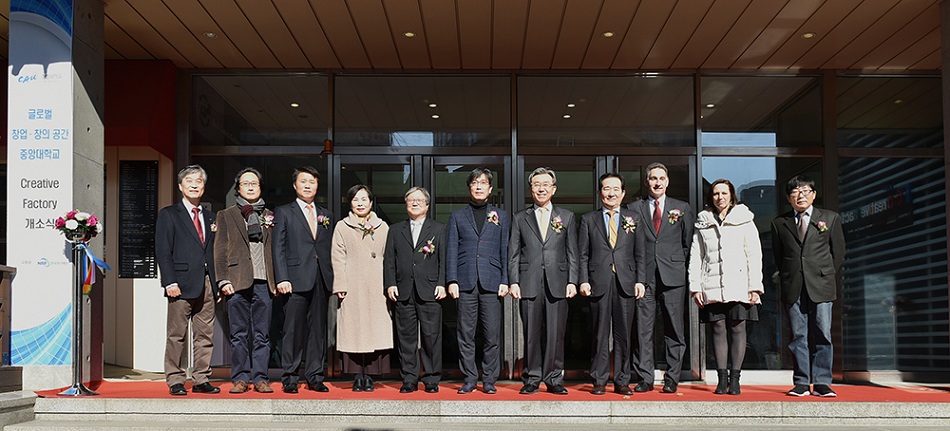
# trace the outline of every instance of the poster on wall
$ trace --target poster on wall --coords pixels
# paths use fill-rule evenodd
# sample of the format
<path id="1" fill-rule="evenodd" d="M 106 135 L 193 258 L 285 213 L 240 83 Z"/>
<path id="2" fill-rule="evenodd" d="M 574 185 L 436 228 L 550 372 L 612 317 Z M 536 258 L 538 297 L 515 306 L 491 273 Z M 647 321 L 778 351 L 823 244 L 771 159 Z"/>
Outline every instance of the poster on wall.
<path id="1" fill-rule="evenodd" d="M 158 210 L 158 161 L 121 161 L 119 169 L 119 230 L 118 234 L 121 239 L 118 252 L 120 278 L 157 278 L 155 254 L 155 226 Z"/>
<path id="2" fill-rule="evenodd" d="M 9 25 L 7 196 L 7 264 L 18 269 L 12 284 L 12 322 L 10 362 L 14 365 L 69 365 L 71 361 L 71 277 L 70 251 L 63 237 L 54 227 L 54 221 L 72 208 L 73 159 L 72 44 L 73 0 L 10 0 Z"/>

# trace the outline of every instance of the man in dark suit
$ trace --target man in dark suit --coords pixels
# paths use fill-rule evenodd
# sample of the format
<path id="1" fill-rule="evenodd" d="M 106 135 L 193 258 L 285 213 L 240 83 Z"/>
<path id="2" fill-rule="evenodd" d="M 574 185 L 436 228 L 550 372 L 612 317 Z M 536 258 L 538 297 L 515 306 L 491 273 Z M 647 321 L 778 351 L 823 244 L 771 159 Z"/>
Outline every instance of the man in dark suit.
<path id="1" fill-rule="evenodd" d="M 686 349 L 685 328 L 688 254 L 691 246 L 695 216 L 689 204 L 666 195 L 669 180 L 667 167 L 661 163 L 654 162 L 647 166 L 644 178 L 649 197 L 630 204 L 629 208 L 635 210 L 647 222 L 644 230 L 646 246 L 646 292 L 643 298 L 637 305 L 637 318 L 638 340 L 635 355 L 636 368 L 640 380 L 635 389 L 638 393 L 654 390 L 654 337 L 657 307 L 658 303 L 662 310 L 667 369 L 664 379 L 663 393 L 676 393 Z"/>
<path id="2" fill-rule="evenodd" d="M 207 175 L 204 169 L 197 165 L 190 165 L 178 172 L 178 184 L 183 197 L 182 201 L 162 209 L 158 214 L 155 231 L 156 257 L 165 294 L 168 300 L 166 329 L 167 333 L 164 366 L 166 379 L 171 395 L 182 396 L 187 394 L 184 385 L 186 374 L 180 363 L 188 329 L 188 321 L 192 323 L 194 353 L 193 384 L 192 391 L 198 393 L 219 393 L 220 389 L 209 384 L 214 318 L 214 302 L 218 292 L 211 280 L 216 280 L 214 269 L 214 253 L 215 221 L 212 212 L 201 207 L 200 200 L 204 192 Z"/>
<path id="3" fill-rule="evenodd" d="M 602 395 L 606 394 L 606 383 L 610 375 L 609 339 L 613 337 L 614 392 L 623 395 L 633 395 L 630 385 L 632 373 L 631 362 L 633 338 L 632 326 L 638 300 L 643 297 L 645 289 L 643 278 L 645 271 L 643 224 L 636 212 L 620 207 L 626 192 L 622 176 L 614 173 L 606 173 L 599 178 L 602 208 L 586 214 L 581 219 L 578 241 L 580 294 L 590 298 L 591 312 L 594 325 L 594 347 L 590 374 L 594 384 L 591 394 Z"/>
<path id="4" fill-rule="evenodd" d="M 566 332 L 568 308 L 567 298 L 575 297 L 578 266 L 577 233 L 572 211 L 554 206 L 550 201 L 556 191 L 556 176 L 554 171 L 542 167 L 534 170 L 528 177 L 534 205 L 514 215 L 509 246 L 508 271 L 512 298 L 519 300 L 525 343 L 524 369 L 522 373 L 523 386 L 520 394 L 533 394 L 538 392 L 540 383 L 545 382 L 547 392 L 565 396 L 568 392 L 563 383 L 564 353 L 564 340 Z"/>
<path id="5" fill-rule="evenodd" d="M 419 343 L 421 330 L 423 381 L 426 393 L 436 393 L 441 376 L 442 364 L 442 308 L 438 301 L 446 297 L 445 282 L 445 225 L 427 217 L 430 200 L 429 192 L 421 187 L 413 187 L 406 193 L 405 198 L 409 219 L 390 226 L 384 257 L 384 284 L 387 288 L 386 294 L 395 304 L 395 323 L 403 384 L 399 393 L 410 393 L 417 390 L 420 370 L 419 359 Z"/>
<path id="6" fill-rule="evenodd" d="M 327 209 L 313 203 L 318 189 L 319 173 L 314 167 L 308 166 L 295 169 L 293 177 L 297 200 L 276 208 L 273 232 L 273 259 L 277 291 L 283 302 L 284 318 L 281 354 L 283 391 L 287 393 L 298 393 L 299 369 L 302 359 L 306 364 L 304 375 L 310 389 L 319 392 L 329 392 L 328 387 L 324 384 L 327 349 L 328 297 L 333 284 L 333 275 L 330 256 L 332 215 Z"/>
<path id="7" fill-rule="evenodd" d="M 841 220 L 838 214 L 829 210 L 816 208 L 813 204 L 816 197 L 815 182 L 806 176 L 797 176 L 789 181 L 786 186 L 787 199 L 794 210 L 772 220 L 771 229 L 773 253 L 779 273 L 782 300 L 786 307 L 791 331 L 789 346 L 793 360 L 793 387 L 787 394 L 791 396 L 804 396 L 810 393 L 822 397 L 835 397 L 836 393 L 831 389 L 833 353 L 831 327 L 833 302 L 837 297 L 837 277 L 845 256 L 845 243 Z"/>
<path id="8" fill-rule="evenodd" d="M 457 334 L 460 353 L 459 365 L 465 377 L 463 386 L 457 391 L 461 394 L 470 393 L 475 389 L 478 378 L 478 369 L 475 362 L 475 347 L 476 324 L 481 328 L 484 338 L 482 365 L 483 392 L 490 394 L 496 393 L 495 383 L 500 373 L 500 333 L 502 318 L 502 299 L 508 292 L 507 254 L 510 225 L 508 213 L 488 203 L 492 188 L 493 174 L 488 168 L 476 168 L 469 174 L 468 181 L 471 198 L 469 205 L 452 212 L 447 229 L 446 276 L 449 283 L 449 294 L 458 300 L 458 327 Z"/>

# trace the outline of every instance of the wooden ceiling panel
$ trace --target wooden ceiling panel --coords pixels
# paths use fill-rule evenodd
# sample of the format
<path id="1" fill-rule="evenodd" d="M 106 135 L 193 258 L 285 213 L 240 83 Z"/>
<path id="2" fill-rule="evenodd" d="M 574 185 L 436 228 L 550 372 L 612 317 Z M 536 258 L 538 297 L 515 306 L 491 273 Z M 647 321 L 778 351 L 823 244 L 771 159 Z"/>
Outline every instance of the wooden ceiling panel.
<path id="1" fill-rule="evenodd" d="M 136 10 L 174 49 L 180 52 L 196 68 L 219 68 L 223 65 L 201 44 L 197 38 L 179 19 L 174 13 L 167 8 L 163 2 L 151 0 L 127 0 L 130 6 Z"/>
<path id="2" fill-rule="evenodd" d="M 135 38 L 136 42 L 140 45 L 155 58 L 171 60 L 178 68 L 190 68 L 195 66 L 173 46 L 141 15 L 126 1 L 115 1 L 105 5 L 105 12 L 114 19 L 121 29 Z"/>
<path id="3" fill-rule="evenodd" d="M 816 69 L 827 63 L 853 40 L 857 38 L 865 29 L 875 23 L 883 11 L 889 10 L 898 0 L 874 0 L 873 2 L 865 1 L 860 4 L 842 20 L 825 36 L 820 35 L 818 43 L 798 60 L 797 64 L 802 68 L 812 68 Z"/>
<path id="4" fill-rule="evenodd" d="M 107 16 L 104 20 L 104 37 L 107 48 L 112 49 L 118 56 L 114 57 L 106 56 L 107 59 L 151 60 L 155 58 L 122 29 L 118 27 L 112 19 Z"/>
<path id="5" fill-rule="evenodd" d="M 916 1 L 914 2 L 904 2 L 898 7 L 894 7 L 881 15 L 879 19 L 869 26 L 831 59 L 821 66 L 825 68 L 848 69 L 861 58 L 885 41 L 901 28 L 925 10 L 930 4 L 925 1 Z"/>
<path id="6" fill-rule="evenodd" d="M 459 42 L 458 25 L 455 3 L 451 1 L 441 0 L 420 0 L 426 39 L 428 44 L 433 69 L 460 69 L 462 66 Z"/>
<path id="7" fill-rule="evenodd" d="M 459 44 L 461 55 L 461 68 L 466 69 L 490 69 L 492 64 L 491 60 L 492 50 L 492 2 L 480 0 L 456 0 L 458 10 L 457 15 L 458 24 Z"/>
<path id="8" fill-rule="evenodd" d="M 702 65 L 703 68 L 718 69 L 725 69 L 730 67 L 762 33 L 788 2 L 788 0 L 770 0 L 768 1 L 754 1 L 746 8 L 730 30 L 722 39 Z"/>
<path id="9" fill-rule="evenodd" d="M 657 38 L 661 31 L 668 21 L 676 2 L 665 0 L 642 0 L 630 27 L 613 63 L 613 68 L 626 69 L 640 69 L 656 42 Z"/>
<path id="10" fill-rule="evenodd" d="M 310 65 L 315 68 L 335 69 L 340 67 L 340 63 L 327 38 L 322 26 L 315 15 L 307 0 L 283 0 L 273 3 L 292 36 L 305 56 Z"/>
<path id="11" fill-rule="evenodd" d="M 752 0 L 716 0 L 695 30 L 684 48 L 678 54 L 671 67 L 675 69 L 697 68 L 704 63 L 721 39 L 725 36 L 749 5 Z"/>
<path id="12" fill-rule="evenodd" d="M 492 69 L 518 69 L 522 63 L 523 51 L 528 15 L 528 0 L 507 0 L 500 2 L 496 2 L 493 12 L 492 57 Z"/>
<path id="13" fill-rule="evenodd" d="M 355 26 L 345 0 L 310 0 L 310 4 L 327 36 L 328 40 L 340 63 L 342 68 L 367 69 L 373 67 L 362 41 L 359 32 Z"/>
<path id="14" fill-rule="evenodd" d="M 224 36 L 248 59 L 254 68 L 279 68 L 280 64 L 274 54 L 267 46 L 258 33 L 241 10 L 233 0 L 199 0 L 202 6 L 222 30 L 224 34 L 218 37 Z"/>
<path id="15" fill-rule="evenodd" d="M 267 0 L 236 0 L 239 7 L 260 36 L 273 53 L 283 68 L 309 68 L 311 65 L 272 2 Z"/>
<path id="16" fill-rule="evenodd" d="M 386 12 L 380 0 L 347 0 L 348 7 L 359 35 L 373 68 L 382 69 L 398 69 L 402 67 L 398 55 L 389 22 L 386 16 Z"/>
<path id="17" fill-rule="evenodd" d="M 568 0 L 560 30 L 551 67 L 553 69 L 579 69 L 589 46 L 591 45 L 593 30 L 603 5 L 603 0 Z"/>
<path id="18" fill-rule="evenodd" d="M 905 70 L 932 54 L 932 46 L 939 45 L 941 36 L 939 27 L 929 33 L 914 44 L 900 52 L 900 53 L 880 67 L 878 70 Z"/>
<path id="19" fill-rule="evenodd" d="M 942 52 L 940 48 L 932 50 L 932 53 L 922 59 L 917 63 L 911 66 L 913 69 L 922 70 L 937 70 L 941 68 L 942 62 Z"/>
<path id="20" fill-rule="evenodd" d="M 250 68 L 251 64 L 248 60 L 237 48 L 200 3 L 194 2 L 166 2 L 165 6 L 176 16 L 192 35 L 197 38 L 200 44 L 225 68 Z M 204 35 L 209 32 L 219 35 L 215 38 L 209 38 Z"/>
<path id="21" fill-rule="evenodd" d="M 743 53 L 731 67 L 736 68 L 748 68 L 753 69 L 761 67 L 778 49 L 789 43 L 793 44 L 798 43 L 795 36 L 800 33 L 802 25 L 819 10 L 824 0 L 799 0 L 790 2 L 784 7 L 770 24 Z"/>
<path id="22" fill-rule="evenodd" d="M 605 0 L 593 31 L 590 43 L 584 56 L 582 68 L 587 69 L 610 69 L 619 51 L 631 28 L 634 16 L 640 4 L 639 0 Z M 614 33 L 613 37 L 607 38 L 602 35 L 608 31 Z"/>
<path id="23" fill-rule="evenodd" d="M 838 0 L 834 1 L 824 1 L 811 17 L 807 18 L 796 33 L 796 35 L 790 36 L 786 43 L 774 51 L 771 55 L 760 67 L 766 69 L 785 69 L 802 68 L 798 61 L 806 53 L 817 45 L 821 38 L 830 33 L 862 0 Z M 806 32 L 816 33 L 816 37 L 809 39 L 802 38 L 801 34 Z"/>
<path id="24" fill-rule="evenodd" d="M 922 38 L 940 25 L 940 4 L 934 3 L 923 12 L 898 31 L 891 37 L 879 45 L 872 51 L 852 65 L 852 69 L 865 70 L 877 70 L 915 42 Z"/>
<path id="25" fill-rule="evenodd" d="M 426 35 L 418 0 L 383 0 L 383 6 L 389 19 L 390 26 L 398 55 L 403 68 L 415 70 L 428 69 L 432 66 L 429 60 L 428 48 L 426 44 Z M 415 35 L 411 38 L 404 35 L 409 31 Z"/>
<path id="26" fill-rule="evenodd" d="M 523 61 L 521 66 L 526 69 L 547 69 L 551 67 L 566 4 L 566 0 L 551 0 L 544 2 L 534 1 L 529 3 L 529 11 L 525 37 Z"/>
<path id="27" fill-rule="evenodd" d="M 641 67 L 645 69 L 668 69 L 677 58 L 709 11 L 714 1 L 710 0 L 694 0 L 692 1 L 679 1 L 660 31 L 659 36 Z"/>

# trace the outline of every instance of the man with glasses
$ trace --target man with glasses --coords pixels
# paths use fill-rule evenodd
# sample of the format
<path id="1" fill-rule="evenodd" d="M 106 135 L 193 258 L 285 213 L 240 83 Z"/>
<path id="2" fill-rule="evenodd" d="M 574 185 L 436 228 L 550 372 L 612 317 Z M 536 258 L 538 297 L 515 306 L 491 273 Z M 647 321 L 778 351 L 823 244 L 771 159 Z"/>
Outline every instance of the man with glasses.
<path id="1" fill-rule="evenodd" d="M 387 288 L 386 294 L 395 304 L 395 323 L 403 384 L 399 393 L 409 393 L 417 391 L 420 370 L 418 345 L 421 338 L 422 352 L 422 379 L 426 393 L 436 393 L 441 376 L 442 364 L 442 308 L 438 301 L 445 297 L 445 225 L 427 217 L 430 204 L 430 194 L 424 187 L 413 187 L 405 195 L 406 209 L 410 219 L 391 225 L 387 239 L 384 257 L 384 284 Z"/>
<path id="2" fill-rule="evenodd" d="M 524 369 L 522 373 L 523 387 L 520 394 L 533 394 L 538 392 L 540 383 L 545 382 L 547 392 L 565 396 L 568 392 L 563 385 L 564 349 L 568 309 L 567 298 L 575 297 L 578 266 L 577 236 L 574 214 L 570 211 L 553 205 L 551 200 L 557 189 L 555 171 L 540 166 L 532 172 L 528 179 L 534 204 L 514 215 L 508 252 L 508 271 L 512 298 L 519 300 L 525 343 Z"/>
<path id="3" fill-rule="evenodd" d="M 835 397 L 836 393 L 831 389 L 833 353 L 831 329 L 832 315 L 832 303 L 837 297 L 837 277 L 845 256 L 845 242 L 840 218 L 837 213 L 812 206 L 816 197 L 815 182 L 806 176 L 797 176 L 788 181 L 786 188 L 787 198 L 792 207 L 793 211 L 774 218 L 771 225 L 772 244 L 775 262 L 779 272 L 782 300 L 786 307 L 791 333 L 789 345 L 793 360 L 793 388 L 786 394 L 801 397 L 811 394 L 822 397 Z"/>
<path id="4" fill-rule="evenodd" d="M 508 280 L 507 259 L 510 224 L 507 212 L 488 203 L 492 188 L 493 175 L 490 169 L 481 167 L 473 170 L 467 178 L 471 200 L 467 206 L 452 212 L 447 228 L 446 275 L 449 285 L 449 295 L 458 300 L 458 325 L 457 334 L 460 354 L 459 365 L 464 375 L 464 383 L 457 393 L 466 394 L 475 390 L 478 377 L 478 371 L 475 360 L 475 346 L 476 324 L 481 328 L 484 339 L 482 365 L 483 391 L 487 394 L 497 393 L 495 384 L 500 372 L 500 348 L 499 343 L 502 318 L 502 298 L 508 294 Z"/>

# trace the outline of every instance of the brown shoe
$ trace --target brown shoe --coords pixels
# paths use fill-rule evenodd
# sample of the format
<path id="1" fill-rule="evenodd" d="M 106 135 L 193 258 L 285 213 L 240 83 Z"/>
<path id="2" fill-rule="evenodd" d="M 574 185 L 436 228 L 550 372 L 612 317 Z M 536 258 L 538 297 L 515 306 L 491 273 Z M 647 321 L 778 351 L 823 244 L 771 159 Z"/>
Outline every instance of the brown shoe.
<path id="1" fill-rule="evenodd" d="M 254 384 L 254 389 L 256 392 L 263 393 L 272 393 L 275 391 L 269 386 L 268 382 L 264 381 L 260 381 Z"/>
<path id="2" fill-rule="evenodd" d="M 230 390 L 229 393 L 236 394 L 247 392 L 249 388 L 247 382 L 243 381 L 237 381 Z"/>

